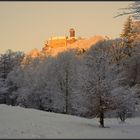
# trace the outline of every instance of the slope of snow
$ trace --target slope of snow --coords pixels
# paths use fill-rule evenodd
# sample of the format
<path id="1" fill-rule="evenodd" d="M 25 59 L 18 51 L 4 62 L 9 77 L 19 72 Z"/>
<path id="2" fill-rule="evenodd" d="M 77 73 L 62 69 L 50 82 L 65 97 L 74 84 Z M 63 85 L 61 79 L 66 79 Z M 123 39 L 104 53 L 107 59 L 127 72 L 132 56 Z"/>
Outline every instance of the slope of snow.
<path id="1" fill-rule="evenodd" d="M 87 119 L 69 115 L 59 114 L 41 111 L 33 109 L 27 109 L 19 107 L 14 107 L 0 104 L 0 138 L 140 138 L 140 118 L 136 118 L 128 119 L 125 124 L 120 123 L 119 120 L 115 119 L 105 119 L 105 125 L 108 127 L 104 128 L 100 128 L 97 119 Z"/>

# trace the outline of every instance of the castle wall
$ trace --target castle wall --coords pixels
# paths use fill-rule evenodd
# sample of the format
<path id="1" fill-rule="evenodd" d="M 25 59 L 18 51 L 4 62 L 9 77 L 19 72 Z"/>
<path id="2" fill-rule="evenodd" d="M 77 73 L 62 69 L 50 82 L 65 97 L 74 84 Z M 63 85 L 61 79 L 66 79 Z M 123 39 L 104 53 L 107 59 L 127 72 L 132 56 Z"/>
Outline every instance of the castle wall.
<path id="1" fill-rule="evenodd" d="M 52 47 L 53 48 L 61 47 L 65 47 L 67 43 L 66 40 L 67 39 L 58 39 L 60 38 L 56 39 L 50 40 L 48 42 L 48 46 Z"/>
<path id="2" fill-rule="evenodd" d="M 45 48 L 44 46 L 43 50 L 46 51 L 50 48 L 54 48 L 65 47 L 68 45 L 66 44 L 71 44 L 75 42 L 76 41 L 75 36 L 75 31 L 72 27 L 70 30 L 70 37 L 69 38 L 66 36 L 58 36 L 49 38 L 49 39 L 45 44 Z"/>

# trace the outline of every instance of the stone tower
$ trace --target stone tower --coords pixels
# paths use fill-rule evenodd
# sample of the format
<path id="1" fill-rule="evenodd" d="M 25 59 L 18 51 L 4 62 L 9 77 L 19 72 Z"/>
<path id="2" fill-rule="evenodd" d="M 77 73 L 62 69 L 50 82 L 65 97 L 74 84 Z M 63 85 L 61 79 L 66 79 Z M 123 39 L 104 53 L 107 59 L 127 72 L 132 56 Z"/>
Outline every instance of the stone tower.
<path id="1" fill-rule="evenodd" d="M 69 31 L 70 35 L 70 38 L 74 38 L 75 36 L 75 31 L 72 27 Z"/>

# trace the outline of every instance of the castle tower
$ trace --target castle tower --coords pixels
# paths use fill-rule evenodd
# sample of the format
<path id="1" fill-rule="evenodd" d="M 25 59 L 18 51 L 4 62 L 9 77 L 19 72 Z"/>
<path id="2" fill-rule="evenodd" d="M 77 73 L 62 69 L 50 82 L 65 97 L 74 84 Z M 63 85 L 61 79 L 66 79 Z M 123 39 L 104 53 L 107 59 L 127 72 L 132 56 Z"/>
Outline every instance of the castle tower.
<path id="1" fill-rule="evenodd" d="M 70 35 L 70 39 L 71 38 L 75 37 L 75 31 L 72 27 L 69 31 Z"/>

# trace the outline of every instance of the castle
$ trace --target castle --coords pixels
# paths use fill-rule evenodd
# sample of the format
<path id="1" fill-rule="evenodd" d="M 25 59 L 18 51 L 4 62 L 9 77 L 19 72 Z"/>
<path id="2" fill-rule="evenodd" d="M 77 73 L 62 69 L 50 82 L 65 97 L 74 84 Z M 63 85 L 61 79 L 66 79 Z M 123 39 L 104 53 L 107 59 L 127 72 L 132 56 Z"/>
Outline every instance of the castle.
<path id="1" fill-rule="evenodd" d="M 62 53 L 60 52 L 66 51 L 70 49 L 76 49 L 79 54 L 83 53 L 84 52 L 91 47 L 91 46 L 99 41 L 109 39 L 107 38 L 102 36 L 96 35 L 92 37 L 88 38 L 82 38 L 80 37 L 76 38 L 75 35 L 75 31 L 72 27 L 69 31 L 69 37 L 67 36 L 62 36 L 52 37 L 48 39 L 45 43 L 43 48 L 42 48 L 40 52 L 38 49 L 35 49 L 26 54 L 26 56 L 29 56 L 35 58 L 39 56 L 49 56 L 53 57 L 58 55 L 56 54 Z"/>
<path id="2" fill-rule="evenodd" d="M 75 35 L 75 31 L 72 27 L 69 31 L 69 35 L 70 33 L 69 37 L 67 36 L 62 36 L 52 37 L 47 40 L 49 41 L 46 41 L 45 46 L 45 47 L 41 50 L 46 51 L 50 48 L 52 48 L 65 47 L 69 44 L 71 44 L 75 42 L 76 40 Z"/>

